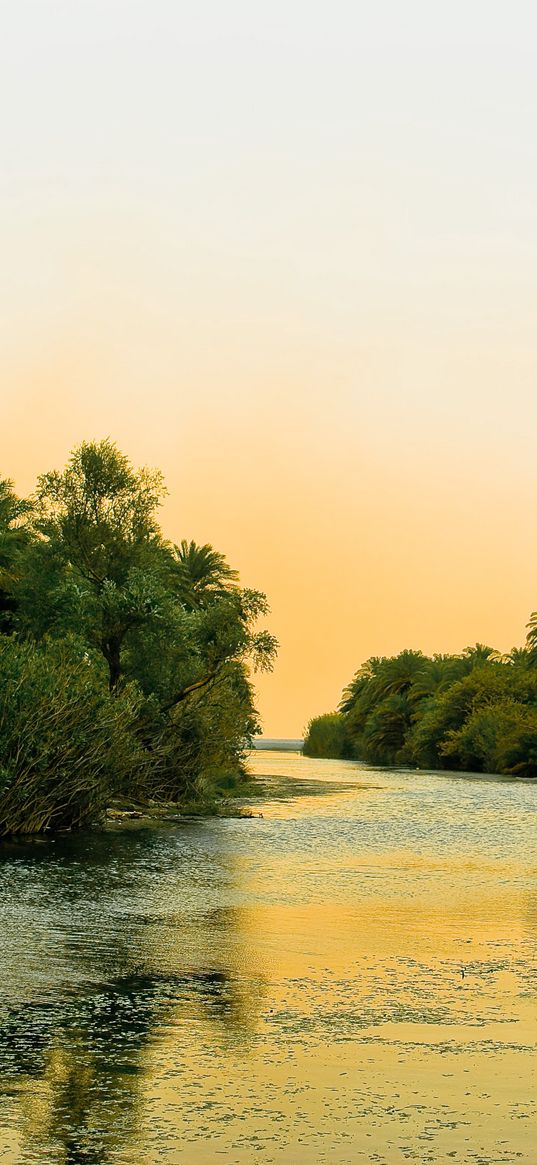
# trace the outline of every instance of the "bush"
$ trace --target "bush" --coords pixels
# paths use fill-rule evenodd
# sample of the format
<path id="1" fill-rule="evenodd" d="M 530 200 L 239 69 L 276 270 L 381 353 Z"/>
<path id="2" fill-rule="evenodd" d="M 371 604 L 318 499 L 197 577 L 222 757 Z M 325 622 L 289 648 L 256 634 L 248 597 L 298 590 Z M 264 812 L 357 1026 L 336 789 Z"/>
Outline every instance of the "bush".
<path id="1" fill-rule="evenodd" d="M 259 723 L 253 704 L 253 692 L 244 667 L 237 663 L 230 663 L 223 671 L 217 682 L 211 687 L 179 704 L 171 716 L 161 712 L 155 697 L 149 697 L 145 702 L 140 719 L 140 735 L 151 755 L 151 768 L 147 777 L 146 792 L 152 799 L 205 805 L 240 791 L 246 780 L 244 762 L 245 750 L 251 743 L 252 737 L 259 732 Z"/>
<path id="2" fill-rule="evenodd" d="M 99 662 L 72 638 L 38 644 L 1 638 L 0 643 L 0 835 L 41 832 L 48 829 L 66 829 L 82 825 L 102 814 L 111 796 L 143 781 L 148 759 L 132 730 L 140 702 L 135 688 L 126 689 L 119 698 L 111 699 L 104 683 Z"/>
<path id="3" fill-rule="evenodd" d="M 450 733 L 441 747 L 441 752 L 454 767 L 488 772 L 509 773 L 524 776 L 537 776 L 537 708 L 519 704 L 512 700 L 505 700 L 475 709 L 461 728 Z"/>
<path id="4" fill-rule="evenodd" d="M 312 719 L 307 726 L 303 749 L 303 754 L 310 757 L 329 758 L 344 758 L 350 756 L 349 745 L 347 737 L 345 719 L 341 713 L 328 713 Z"/>

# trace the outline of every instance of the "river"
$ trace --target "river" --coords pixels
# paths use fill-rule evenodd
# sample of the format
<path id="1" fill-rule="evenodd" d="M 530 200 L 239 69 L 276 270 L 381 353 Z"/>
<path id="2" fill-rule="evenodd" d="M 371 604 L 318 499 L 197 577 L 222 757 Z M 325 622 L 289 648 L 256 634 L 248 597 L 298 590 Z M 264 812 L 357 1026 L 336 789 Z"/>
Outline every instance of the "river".
<path id="1" fill-rule="evenodd" d="M 264 797 L 250 802 L 254 818 L 192 821 L 166 827 L 66 837 L 0 849 L 0 1165 L 121 1165 L 282 1163 L 293 1165 L 417 1162 L 533 1163 L 536 1158 L 536 1068 L 537 905 L 536 784 L 504 779 L 379 770 L 349 762 L 310 760 L 293 753 L 252 753 L 250 766 L 265 782 Z"/>

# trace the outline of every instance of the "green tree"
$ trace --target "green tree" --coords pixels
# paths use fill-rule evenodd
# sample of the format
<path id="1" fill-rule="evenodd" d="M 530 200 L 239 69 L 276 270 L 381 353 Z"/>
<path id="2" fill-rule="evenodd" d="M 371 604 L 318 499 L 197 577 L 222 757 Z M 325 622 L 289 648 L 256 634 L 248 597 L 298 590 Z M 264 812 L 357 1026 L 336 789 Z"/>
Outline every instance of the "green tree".
<path id="1" fill-rule="evenodd" d="M 378 763 L 393 764 L 403 748 L 413 713 L 412 693 L 417 682 L 422 680 L 426 666 L 429 662 L 421 652 L 407 650 L 394 657 L 374 657 L 368 661 L 355 677 L 350 689 L 345 690 L 340 710 L 347 709 L 346 716 L 347 731 L 355 756 Z"/>
<path id="2" fill-rule="evenodd" d="M 20 576 L 22 556 L 28 541 L 28 534 L 24 522 L 30 509 L 29 503 L 17 498 L 13 491 L 13 483 L 6 479 L 0 479 L 0 632 L 6 633 L 12 629 L 16 602 L 14 592 Z"/>
<path id="3" fill-rule="evenodd" d="M 403 693 L 395 693 L 380 701 L 368 717 L 360 738 L 360 754 L 365 760 L 376 764 L 391 765 L 402 759 L 402 752 L 411 720 L 411 710 L 407 695 Z"/>
<path id="4" fill-rule="evenodd" d="M 206 789 L 206 781 L 240 774 L 243 749 L 259 729 L 251 684 L 248 678 L 249 670 L 271 669 L 277 644 L 270 632 L 256 630 L 257 619 L 268 612 L 266 597 L 256 592 L 237 588 L 224 599 L 215 597 L 201 608 L 189 611 L 172 596 L 161 608 L 161 618 L 134 631 L 125 654 L 126 672 L 146 695 L 146 701 L 139 729 L 155 754 L 158 750 L 162 758 L 157 781 L 160 794 L 171 800 L 177 796 L 179 786 L 183 781 L 190 796 L 196 781 Z"/>
<path id="5" fill-rule="evenodd" d="M 188 610 L 194 610 L 202 608 L 215 600 L 225 598 L 237 588 L 238 572 L 229 566 L 224 556 L 208 544 L 201 546 L 192 541 L 183 540 L 179 546 L 174 546 L 172 551 L 171 574 L 173 588 L 184 607 Z"/>
<path id="6" fill-rule="evenodd" d="M 116 691 L 123 674 L 122 657 L 126 638 L 133 629 L 158 617 L 165 591 L 162 580 L 165 549 L 157 522 L 156 513 L 164 491 L 161 473 L 144 469 L 135 471 L 126 457 L 108 439 L 97 443 L 84 443 L 74 451 L 65 470 L 46 473 L 38 479 L 33 527 L 40 543 L 33 566 L 41 571 L 27 580 L 24 590 L 26 616 L 30 626 L 34 618 L 36 592 L 42 592 L 41 569 L 48 584 L 45 606 L 49 612 L 49 626 L 39 627 L 42 632 L 72 622 L 84 629 L 91 643 L 101 651 L 108 665 L 110 691 Z"/>
<path id="7" fill-rule="evenodd" d="M 21 676 L 4 693 L 5 772 L 0 772 L 4 785 L 4 830 L 13 827 L 43 828 L 67 820 L 76 825 L 100 807 L 110 792 L 124 787 L 120 773 L 131 772 L 130 792 L 139 796 L 208 800 L 210 788 L 221 793 L 242 776 L 244 748 L 259 728 L 250 673 L 272 668 L 277 646 L 274 636 L 257 625 L 269 611 L 265 594 L 243 587 L 223 555 L 210 546 L 183 541 L 176 547 L 164 540 L 156 516 L 164 489 L 159 472 L 135 469 L 111 441 L 104 441 L 75 448 L 66 468 L 40 476 L 31 514 L 14 496 L 7 482 L 0 494 L 0 567 L 13 589 L 15 631 L 8 673 Z M 115 751 L 105 750 L 107 778 L 91 759 L 103 746 L 100 726 L 108 727 Z M 72 773 L 72 799 L 68 795 L 70 752 L 66 736 L 78 750 Z M 92 793 L 74 776 L 77 765 L 86 765 Z M 25 719 L 35 705 L 35 725 L 25 733 Z M 29 517 L 21 535 L 16 524 Z M 29 800 L 23 799 L 26 786 L 33 791 Z M 38 736 L 49 742 L 40 750 Z"/>
<path id="8" fill-rule="evenodd" d="M 457 655 L 424 656 L 421 652 L 404 651 L 393 657 L 371 657 L 358 671 L 343 693 L 340 709 L 343 733 L 353 756 L 376 764 L 413 763 L 423 767 L 440 768 L 444 767 L 533 774 L 535 712 L 537 707 L 537 613 L 530 618 L 527 646 L 504 655 L 479 642 Z M 317 755 L 327 755 L 332 745 L 319 733 L 316 739 Z"/>
<path id="9" fill-rule="evenodd" d="M 442 743 L 441 752 L 448 764 L 460 769 L 475 771 L 506 773 L 533 777 L 537 775 L 537 707 L 521 704 L 509 697 L 475 707 L 459 729 L 450 731 Z"/>

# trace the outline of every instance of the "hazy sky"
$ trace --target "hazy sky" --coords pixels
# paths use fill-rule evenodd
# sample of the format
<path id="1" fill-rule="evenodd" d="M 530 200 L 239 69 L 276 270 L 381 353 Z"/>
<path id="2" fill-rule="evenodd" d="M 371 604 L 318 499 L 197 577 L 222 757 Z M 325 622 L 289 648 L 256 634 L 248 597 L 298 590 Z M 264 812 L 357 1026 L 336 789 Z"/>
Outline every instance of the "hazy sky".
<path id="1" fill-rule="evenodd" d="M 167 535 L 209 541 L 226 553 L 245 583 L 268 591 L 281 652 L 275 675 L 261 680 L 259 702 L 267 735 L 299 735 L 310 716 L 335 707 L 342 688 L 363 659 L 411 646 L 446 652 L 480 639 L 505 650 L 524 639 L 524 624 L 537 604 L 536 461 L 537 401 L 537 11 L 531 3 L 297 2 L 252 3 L 164 0 L 0 0 L 0 345 L 2 446 L 0 472 L 28 492 L 40 471 L 63 464 L 79 440 L 111 436 L 135 462 L 161 466 L 171 492 L 162 517 Z"/>

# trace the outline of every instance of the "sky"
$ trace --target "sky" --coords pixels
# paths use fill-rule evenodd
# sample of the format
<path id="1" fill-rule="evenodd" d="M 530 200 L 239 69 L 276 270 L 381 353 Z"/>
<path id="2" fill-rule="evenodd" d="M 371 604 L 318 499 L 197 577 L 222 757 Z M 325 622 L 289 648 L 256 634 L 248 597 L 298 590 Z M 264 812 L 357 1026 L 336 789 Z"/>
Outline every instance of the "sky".
<path id="1" fill-rule="evenodd" d="M 169 489 L 161 517 L 166 536 L 213 543 L 240 572 L 243 583 L 266 591 L 272 608 L 270 627 L 281 643 L 276 671 L 258 681 L 258 703 L 266 736 L 299 736 L 310 717 L 336 707 L 343 687 L 367 657 L 401 650 L 458 651 L 479 640 L 505 651 L 524 640 L 526 622 L 537 605 L 537 541 L 534 530 L 537 483 L 537 82 L 535 74 L 537 11 L 531 3 L 468 0 L 451 4 L 276 0 L 267 3 L 168 0 L 0 0 L 0 472 L 27 494 L 41 471 L 62 466 L 79 441 L 111 437 L 134 463 L 161 467 Z"/>

